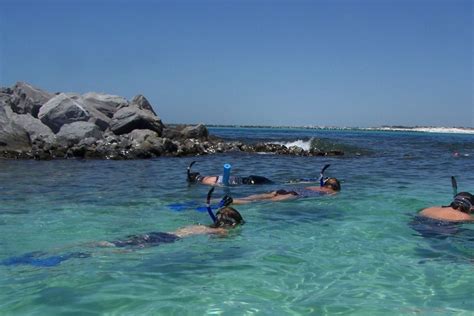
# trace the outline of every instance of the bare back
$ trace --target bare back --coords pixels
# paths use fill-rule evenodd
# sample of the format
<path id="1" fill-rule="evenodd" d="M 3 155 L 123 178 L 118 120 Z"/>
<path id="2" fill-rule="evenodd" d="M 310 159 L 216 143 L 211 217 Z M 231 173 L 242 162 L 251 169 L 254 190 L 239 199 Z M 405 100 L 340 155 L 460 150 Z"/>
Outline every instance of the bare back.
<path id="1" fill-rule="evenodd" d="M 463 221 L 474 221 L 474 217 L 458 210 L 456 210 L 451 207 L 446 207 L 434 206 L 436 207 L 431 207 L 424 209 L 420 212 L 420 215 L 426 217 L 439 220 L 460 222 Z"/>
<path id="2" fill-rule="evenodd" d="M 208 234 L 214 234 L 223 235 L 227 234 L 227 233 L 226 229 L 222 228 L 213 228 L 208 226 L 202 225 L 191 225 L 193 226 L 189 226 L 182 228 L 181 228 L 171 233 L 181 238 L 186 237 L 191 235 Z"/>

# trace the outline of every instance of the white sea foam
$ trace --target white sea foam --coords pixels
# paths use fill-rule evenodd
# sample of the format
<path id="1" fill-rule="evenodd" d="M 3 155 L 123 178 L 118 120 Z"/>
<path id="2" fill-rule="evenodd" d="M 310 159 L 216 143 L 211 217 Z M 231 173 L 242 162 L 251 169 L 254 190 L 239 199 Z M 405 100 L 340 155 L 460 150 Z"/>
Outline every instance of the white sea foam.
<path id="1" fill-rule="evenodd" d="M 466 128 L 461 128 L 451 127 L 453 128 L 445 127 L 415 127 L 411 128 L 397 127 L 378 127 L 374 128 L 365 128 L 365 130 L 369 130 L 392 131 L 399 131 L 416 132 L 439 133 L 448 133 L 469 134 L 474 134 L 474 129 Z"/>
<path id="2" fill-rule="evenodd" d="M 295 140 L 297 141 L 285 142 L 273 142 L 277 144 L 283 145 L 289 148 L 289 147 L 296 146 L 301 148 L 309 152 L 311 144 L 311 140 L 303 141 L 305 140 Z"/>

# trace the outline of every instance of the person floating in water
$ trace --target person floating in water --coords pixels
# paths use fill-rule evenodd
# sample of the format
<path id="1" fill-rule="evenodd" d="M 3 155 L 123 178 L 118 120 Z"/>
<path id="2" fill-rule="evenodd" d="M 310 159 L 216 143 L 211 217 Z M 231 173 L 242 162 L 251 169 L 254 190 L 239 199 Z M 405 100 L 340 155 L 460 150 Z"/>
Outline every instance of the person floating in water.
<path id="1" fill-rule="evenodd" d="M 452 222 L 469 222 L 474 221 L 474 197 L 471 193 L 467 192 L 462 192 L 455 195 L 453 201 L 447 206 L 434 206 L 426 208 L 420 211 L 418 215 L 424 217 L 437 220 Z"/>
<path id="2" fill-rule="evenodd" d="M 198 172 L 191 172 L 191 167 L 195 164 L 195 160 L 187 167 L 187 181 L 190 183 L 198 183 L 215 186 L 218 185 L 224 185 L 223 181 L 224 177 L 222 176 L 203 176 Z M 274 182 L 269 179 L 267 177 L 251 175 L 247 177 L 234 176 L 230 176 L 228 182 L 229 185 L 244 185 L 267 184 L 271 184 Z"/>
<path id="3" fill-rule="evenodd" d="M 171 243 L 185 237 L 195 235 L 206 234 L 225 235 L 228 233 L 228 229 L 234 228 L 245 223 L 244 219 L 238 211 L 229 205 L 231 201 L 227 196 L 220 203 L 220 208 L 214 216 L 214 214 L 210 207 L 210 200 L 214 187 L 208 192 L 207 203 L 207 210 L 213 222 L 214 223 L 208 226 L 204 225 L 193 225 L 178 229 L 171 232 L 152 232 L 145 234 L 128 236 L 124 239 L 112 241 L 103 241 L 96 244 L 97 246 L 104 247 L 136 247 L 141 248 L 155 246 L 165 243 Z"/>
<path id="4" fill-rule="evenodd" d="M 323 195 L 332 195 L 338 193 L 341 189 L 340 181 L 335 178 L 324 177 L 324 171 L 331 165 L 327 164 L 322 169 L 320 173 L 320 177 L 316 180 L 321 184 L 318 186 L 309 186 L 301 188 L 295 188 L 291 190 L 281 189 L 267 193 L 251 195 L 243 198 L 239 198 L 233 199 L 233 204 L 245 204 L 257 201 L 283 201 L 306 197 L 318 196 Z M 314 182 L 315 178 L 310 181 Z"/>
<path id="5" fill-rule="evenodd" d="M 324 180 L 324 181 L 322 186 L 310 186 L 302 188 L 296 188 L 289 190 L 282 189 L 266 193 L 252 195 L 242 198 L 233 198 L 233 204 L 245 204 L 257 201 L 273 201 L 273 202 L 290 200 L 294 199 L 324 195 L 332 195 L 338 193 L 341 189 L 340 181 L 335 178 L 328 178 Z"/>

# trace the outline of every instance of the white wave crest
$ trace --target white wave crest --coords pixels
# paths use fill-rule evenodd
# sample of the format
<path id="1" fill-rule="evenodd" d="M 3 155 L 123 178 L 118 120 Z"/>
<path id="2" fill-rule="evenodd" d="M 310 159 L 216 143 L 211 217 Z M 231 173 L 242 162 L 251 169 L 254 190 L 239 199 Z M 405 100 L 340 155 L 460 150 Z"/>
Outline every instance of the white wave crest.
<path id="1" fill-rule="evenodd" d="M 296 146 L 301 148 L 307 151 L 309 151 L 311 147 L 311 140 L 303 141 L 305 140 L 295 140 L 297 141 L 285 142 L 271 142 L 273 143 L 281 145 L 283 145 L 289 148 L 289 147 Z"/>

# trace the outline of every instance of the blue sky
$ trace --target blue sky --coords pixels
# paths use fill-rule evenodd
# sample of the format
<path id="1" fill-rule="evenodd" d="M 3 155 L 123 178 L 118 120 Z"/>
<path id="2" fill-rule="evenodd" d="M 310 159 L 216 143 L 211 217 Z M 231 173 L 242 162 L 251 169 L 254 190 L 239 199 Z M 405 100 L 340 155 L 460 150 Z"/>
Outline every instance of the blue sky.
<path id="1" fill-rule="evenodd" d="M 137 94 L 145 94 L 164 123 L 193 123 L 222 124 L 357 126 L 406 125 L 474 127 L 473 76 L 473 0 L 394 0 L 272 1 L 268 0 L 176 1 L 149 1 L 0 0 L 0 86 L 11 86 L 17 81 L 25 81 L 51 92 L 63 91 L 83 93 L 93 91 L 120 95 L 130 99 Z"/>

